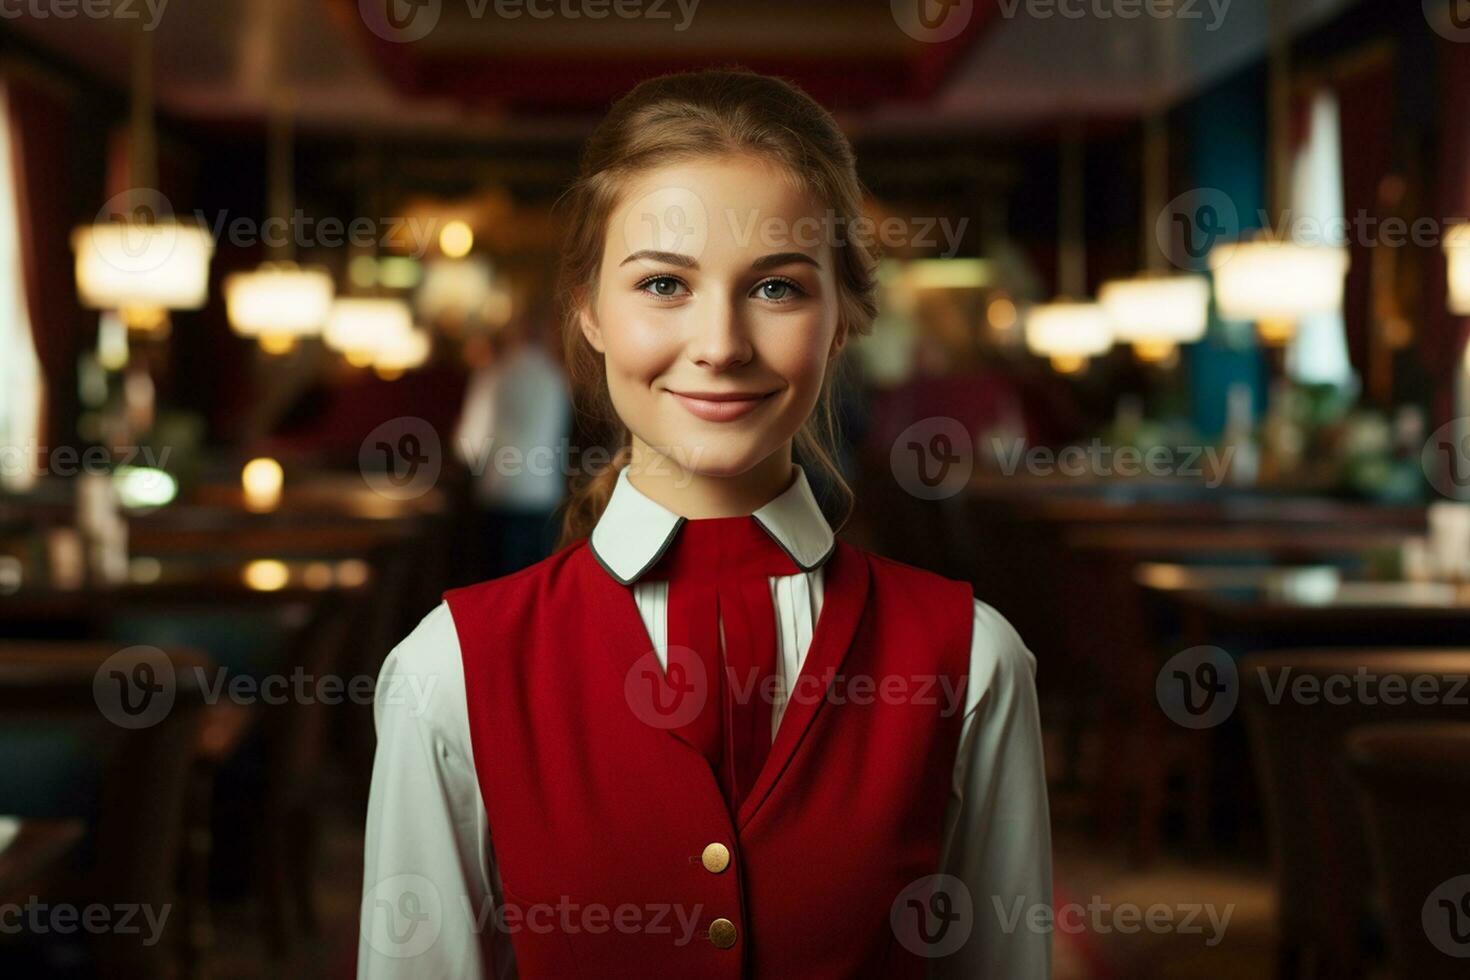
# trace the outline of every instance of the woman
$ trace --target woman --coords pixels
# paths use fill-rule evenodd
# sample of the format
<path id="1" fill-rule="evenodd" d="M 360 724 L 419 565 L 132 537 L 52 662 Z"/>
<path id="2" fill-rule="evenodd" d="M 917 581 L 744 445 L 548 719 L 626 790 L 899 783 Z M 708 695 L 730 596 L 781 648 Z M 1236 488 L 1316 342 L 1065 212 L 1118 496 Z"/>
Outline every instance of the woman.
<path id="1" fill-rule="evenodd" d="M 985 977 L 1028 980 L 1049 975 L 1049 935 L 1037 916 L 1051 901 L 1048 819 L 1031 655 L 1007 623 L 960 584 L 838 544 L 796 459 L 841 485 L 831 461 L 830 382 L 835 357 L 874 317 L 873 251 L 849 234 L 861 201 L 850 147 L 828 113 L 787 83 L 742 71 L 711 71 L 652 79 L 622 98 L 590 139 L 570 205 L 564 272 L 568 358 L 580 410 L 612 423 L 623 450 L 568 503 L 564 550 L 515 575 L 452 591 L 388 657 L 378 686 L 378 748 L 368 820 L 360 977 Z"/>

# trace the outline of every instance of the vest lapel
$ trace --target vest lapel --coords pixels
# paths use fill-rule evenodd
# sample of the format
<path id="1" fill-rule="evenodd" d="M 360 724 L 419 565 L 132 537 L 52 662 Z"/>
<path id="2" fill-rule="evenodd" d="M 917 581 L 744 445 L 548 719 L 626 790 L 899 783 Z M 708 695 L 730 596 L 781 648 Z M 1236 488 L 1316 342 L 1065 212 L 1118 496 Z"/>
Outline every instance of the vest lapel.
<path id="1" fill-rule="evenodd" d="M 870 574 L 866 557 L 840 542 L 826 564 L 823 604 L 808 652 L 792 690 L 822 691 L 819 697 L 806 696 L 790 702 L 778 728 L 770 753 L 753 787 L 741 806 L 736 822 L 737 828 L 744 829 L 775 786 L 815 718 L 828 700 L 827 689 L 847 655 L 867 604 Z"/>
<path id="2" fill-rule="evenodd" d="M 630 587 L 619 583 L 595 561 L 587 561 L 585 568 L 589 592 L 598 597 L 596 607 L 605 611 L 605 632 L 599 627 L 606 639 L 608 673 L 602 682 L 645 725 L 665 732 L 696 752 L 718 793 L 715 775 L 688 725 L 679 723 L 679 698 L 690 696 L 672 688 L 670 679 L 661 673 L 652 640 L 640 616 Z M 718 686 L 711 689 L 710 682 L 718 683 L 718 678 L 705 677 L 703 696 L 719 697 Z M 686 676 L 676 676 L 673 681 L 686 681 Z M 672 705 L 672 710 L 666 714 L 662 709 Z M 676 670 L 689 664 L 676 664 Z"/>

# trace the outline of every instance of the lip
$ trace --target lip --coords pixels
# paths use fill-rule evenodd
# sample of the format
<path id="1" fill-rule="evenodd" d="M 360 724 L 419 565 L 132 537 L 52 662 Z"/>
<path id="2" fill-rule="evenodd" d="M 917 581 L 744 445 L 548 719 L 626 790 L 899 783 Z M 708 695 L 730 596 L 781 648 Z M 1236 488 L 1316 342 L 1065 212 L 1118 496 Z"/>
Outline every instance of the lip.
<path id="1" fill-rule="evenodd" d="M 670 394 L 690 413 L 703 420 L 713 422 L 729 422 L 747 415 L 769 399 L 776 392 L 754 393 L 732 392 L 682 392 L 669 390 Z"/>

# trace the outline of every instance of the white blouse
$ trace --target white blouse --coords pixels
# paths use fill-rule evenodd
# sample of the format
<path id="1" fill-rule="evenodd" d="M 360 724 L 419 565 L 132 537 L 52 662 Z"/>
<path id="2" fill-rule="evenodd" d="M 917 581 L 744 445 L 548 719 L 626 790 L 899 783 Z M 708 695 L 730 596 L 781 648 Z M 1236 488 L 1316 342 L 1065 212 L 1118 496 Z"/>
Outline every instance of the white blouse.
<path id="1" fill-rule="evenodd" d="M 509 934 L 495 927 L 494 896 L 500 894 L 488 823 L 472 758 L 463 670 L 457 632 L 447 604 L 441 603 L 388 655 L 380 674 L 375 701 L 378 742 L 368 810 L 358 977 L 362 980 L 403 980 L 438 977 L 474 980 L 491 976 L 487 956 L 493 955 L 496 978 L 517 977 Z M 955 877 L 969 896 L 968 939 L 959 950 L 932 961 L 930 977 L 1044 980 L 1050 976 L 1051 936 L 1034 909 L 1051 907 L 1050 831 L 1039 720 L 1034 685 L 1035 659 L 1000 613 L 976 600 L 968 684 L 938 872 Z M 771 579 L 778 629 L 777 683 L 783 695 L 800 672 L 823 601 L 823 567 L 835 540 L 800 470 L 792 487 L 753 515 L 805 572 Z M 680 525 L 680 518 L 639 492 L 623 474 L 589 541 L 594 554 L 610 575 L 630 588 L 661 664 L 666 660 L 667 581 L 641 581 Z M 785 697 L 774 698 L 773 739 Z"/>

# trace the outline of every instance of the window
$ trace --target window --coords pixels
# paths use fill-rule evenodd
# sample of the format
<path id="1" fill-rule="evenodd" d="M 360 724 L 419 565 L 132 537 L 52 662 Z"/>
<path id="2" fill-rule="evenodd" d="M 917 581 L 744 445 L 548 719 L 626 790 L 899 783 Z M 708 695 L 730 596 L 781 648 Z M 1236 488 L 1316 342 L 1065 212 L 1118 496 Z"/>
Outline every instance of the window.
<path id="1" fill-rule="evenodd" d="M 34 345 L 25 291 L 20 243 L 19 200 L 14 170 L 8 94 L 0 82 L 0 489 L 23 490 L 34 481 L 35 471 L 32 462 L 39 434 L 42 398 L 42 377 Z"/>
<path id="2" fill-rule="evenodd" d="M 1292 222 L 1300 222 L 1304 230 L 1320 230 L 1308 238 L 1323 244 L 1347 247 L 1343 181 L 1338 99 L 1327 90 L 1317 92 L 1311 104 L 1309 135 L 1294 159 L 1291 194 Z M 1341 388 L 1352 388 L 1357 384 L 1348 355 L 1343 312 L 1339 309 L 1302 318 L 1287 354 L 1287 372 L 1302 383 L 1326 383 Z"/>

